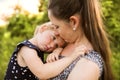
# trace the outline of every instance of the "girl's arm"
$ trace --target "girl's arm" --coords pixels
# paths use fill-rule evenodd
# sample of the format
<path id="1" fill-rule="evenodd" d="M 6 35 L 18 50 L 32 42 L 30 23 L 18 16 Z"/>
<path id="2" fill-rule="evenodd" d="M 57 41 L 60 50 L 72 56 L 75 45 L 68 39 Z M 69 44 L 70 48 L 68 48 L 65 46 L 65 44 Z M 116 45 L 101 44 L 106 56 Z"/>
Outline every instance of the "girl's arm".
<path id="1" fill-rule="evenodd" d="M 85 51 L 85 49 L 80 51 L 79 49 L 80 52 L 78 53 L 73 54 L 68 57 L 66 57 L 62 59 L 55 61 L 55 62 L 43 64 L 43 63 L 39 57 L 38 56 L 35 50 L 33 49 L 31 49 L 25 46 L 23 46 L 20 51 L 19 53 L 21 54 L 26 64 L 33 74 L 37 76 L 38 78 L 43 79 L 48 79 L 52 77 L 56 76 L 60 73 L 74 60 L 81 54 L 83 54 Z"/>
<path id="2" fill-rule="evenodd" d="M 59 56 L 63 49 L 64 48 L 56 48 L 54 51 L 47 56 L 46 61 L 48 63 L 56 61 L 59 59 Z"/>

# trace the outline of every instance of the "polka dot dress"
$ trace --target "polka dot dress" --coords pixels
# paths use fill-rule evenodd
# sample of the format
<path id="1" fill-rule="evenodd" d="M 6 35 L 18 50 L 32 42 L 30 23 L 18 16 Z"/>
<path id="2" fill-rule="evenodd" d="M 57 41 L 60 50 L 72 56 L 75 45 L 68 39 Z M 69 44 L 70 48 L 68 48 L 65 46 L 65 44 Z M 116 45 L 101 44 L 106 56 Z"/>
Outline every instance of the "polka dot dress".
<path id="1" fill-rule="evenodd" d="M 37 52 L 39 57 L 43 60 L 43 52 L 38 49 L 37 47 L 32 44 L 27 40 L 26 40 L 22 42 L 17 45 L 17 47 L 14 52 L 10 60 L 7 71 L 6 72 L 6 76 L 5 74 L 4 80 L 38 80 L 38 78 L 29 70 L 27 66 L 25 67 L 18 66 L 20 65 L 17 63 L 17 54 L 21 48 L 22 46 L 26 46 L 30 48 L 35 49 Z"/>

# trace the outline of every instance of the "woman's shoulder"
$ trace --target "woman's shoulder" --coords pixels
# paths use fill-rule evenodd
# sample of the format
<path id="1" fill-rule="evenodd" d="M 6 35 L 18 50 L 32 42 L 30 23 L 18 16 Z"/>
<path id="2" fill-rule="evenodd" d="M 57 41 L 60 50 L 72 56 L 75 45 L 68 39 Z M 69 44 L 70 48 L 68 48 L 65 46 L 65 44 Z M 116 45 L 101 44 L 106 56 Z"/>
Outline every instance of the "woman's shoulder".
<path id="1" fill-rule="evenodd" d="M 89 53 L 85 55 L 84 58 L 88 59 L 88 60 L 93 62 L 96 63 L 99 68 L 100 74 L 101 75 L 103 71 L 103 64 L 104 62 L 102 57 L 100 53 L 95 51 L 89 51 L 91 52 L 87 52 Z"/>
<path id="2" fill-rule="evenodd" d="M 68 78 L 68 80 L 71 79 L 69 80 L 73 79 L 77 79 L 76 80 L 80 79 L 84 80 L 82 79 L 87 80 L 96 80 L 101 77 L 101 76 L 103 69 L 103 61 L 101 56 L 98 52 L 92 51 L 89 52 L 89 53 L 82 57 L 80 59 L 75 66 L 71 72 Z M 77 75 L 74 74 L 78 73 L 77 74 Z"/>

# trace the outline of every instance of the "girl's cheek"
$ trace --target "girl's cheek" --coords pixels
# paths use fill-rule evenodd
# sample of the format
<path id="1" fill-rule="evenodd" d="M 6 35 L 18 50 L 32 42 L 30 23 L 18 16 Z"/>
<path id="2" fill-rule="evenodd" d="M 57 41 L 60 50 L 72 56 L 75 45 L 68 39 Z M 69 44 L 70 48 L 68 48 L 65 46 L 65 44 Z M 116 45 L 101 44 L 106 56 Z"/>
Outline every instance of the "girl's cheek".
<path id="1" fill-rule="evenodd" d="M 51 42 L 51 38 L 47 38 L 45 41 L 47 45 L 48 44 Z"/>

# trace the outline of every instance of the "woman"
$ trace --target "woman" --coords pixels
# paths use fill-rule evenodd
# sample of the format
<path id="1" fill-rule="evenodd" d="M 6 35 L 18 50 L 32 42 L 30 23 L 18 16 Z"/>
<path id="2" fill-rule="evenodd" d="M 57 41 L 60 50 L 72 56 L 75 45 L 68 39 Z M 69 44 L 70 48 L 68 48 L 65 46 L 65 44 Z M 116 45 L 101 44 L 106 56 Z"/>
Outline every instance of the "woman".
<path id="1" fill-rule="evenodd" d="M 82 45 L 86 46 L 89 51 L 88 53 L 83 55 L 80 59 L 75 61 L 66 69 L 59 75 L 51 79 L 56 80 L 79 80 L 113 80 L 113 78 L 110 63 L 110 49 L 108 41 L 102 20 L 99 2 L 98 0 L 49 0 L 48 9 L 48 15 L 50 20 L 55 27 L 56 30 L 63 39 L 67 42 L 68 42 L 68 45 L 66 46 L 61 54 L 61 56 L 69 56 L 76 48 L 77 47 Z"/>

